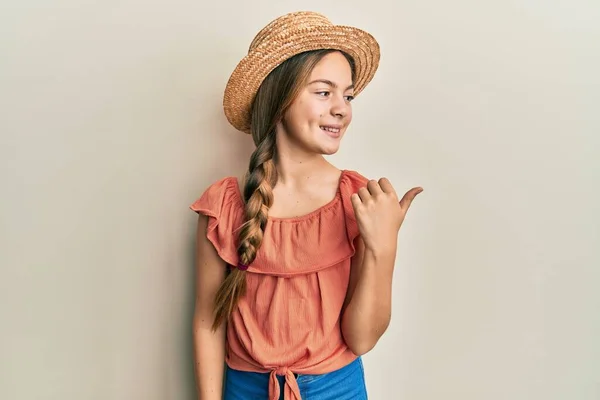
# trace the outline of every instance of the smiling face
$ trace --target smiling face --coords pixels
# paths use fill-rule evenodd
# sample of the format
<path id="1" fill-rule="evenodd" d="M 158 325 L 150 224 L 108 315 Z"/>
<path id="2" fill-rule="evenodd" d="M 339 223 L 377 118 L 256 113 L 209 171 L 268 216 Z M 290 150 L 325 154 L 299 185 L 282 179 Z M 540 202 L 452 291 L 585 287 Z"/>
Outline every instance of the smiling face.
<path id="1" fill-rule="evenodd" d="M 336 51 L 327 54 L 317 63 L 308 78 L 306 83 L 288 109 L 278 127 L 277 142 L 279 147 L 302 152 L 323 155 L 329 155 L 337 152 L 342 138 L 352 119 L 352 110 L 350 102 L 353 98 L 352 70 L 348 61 L 342 53 Z"/>

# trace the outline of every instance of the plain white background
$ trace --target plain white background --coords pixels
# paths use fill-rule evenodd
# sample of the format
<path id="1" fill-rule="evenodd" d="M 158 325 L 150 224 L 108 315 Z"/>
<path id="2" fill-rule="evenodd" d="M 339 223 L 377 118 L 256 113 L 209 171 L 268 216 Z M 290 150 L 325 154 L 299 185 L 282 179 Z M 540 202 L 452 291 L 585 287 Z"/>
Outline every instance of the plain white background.
<path id="1" fill-rule="evenodd" d="M 174 400 L 194 398 L 191 334 L 195 214 L 186 208 L 213 180 L 242 171 L 252 150 L 251 140 L 227 125 L 220 105 L 227 78 L 259 29 L 278 15 L 302 8 L 322 12 L 335 23 L 354 25 L 370 31 L 382 45 L 381 67 L 372 83 L 354 102 L 354 121 L 334 162 L 374 178 L 387 175 L 401 193 L 418 184 L 426 189 L 416 200 L 402 229 L 394 282 L 393 321 L 383 339 L 364 360 L 371 399 L 591 400 L 600 398 L 600 191 L 600 54 L 600 5 L 595 1 L 304 1 L 252 2 L 158 1 L 25 0 L 2 2 L 0 14 L 0 173 L 2 193 L 0 199 L 0 399 Z"/>

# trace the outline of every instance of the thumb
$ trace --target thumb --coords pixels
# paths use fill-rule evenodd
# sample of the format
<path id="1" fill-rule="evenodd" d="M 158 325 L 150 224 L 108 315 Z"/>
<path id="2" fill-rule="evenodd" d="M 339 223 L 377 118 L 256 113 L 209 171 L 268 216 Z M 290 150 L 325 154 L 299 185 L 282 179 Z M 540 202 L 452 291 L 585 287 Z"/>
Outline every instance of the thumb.
<path id="1" fill-rule="evenodd" d="M 423 188 L 419 187 L 415 187 L 415 188 L 410 189 L 402 198 L 399 203 L 402 209 L 406 211 L 410 206 L 412 202 L 417 195 L 423 191 Z"/>

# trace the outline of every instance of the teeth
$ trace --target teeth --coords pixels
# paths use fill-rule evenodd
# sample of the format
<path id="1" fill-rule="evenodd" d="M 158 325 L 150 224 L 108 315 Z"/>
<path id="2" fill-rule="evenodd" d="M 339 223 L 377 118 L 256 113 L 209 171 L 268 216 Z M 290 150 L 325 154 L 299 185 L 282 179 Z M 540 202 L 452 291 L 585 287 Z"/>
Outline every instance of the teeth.
<path id="1" fill-rule="evenodd" d="M 332 132 L 333 133 L 339 133 L 340 130 L 338 128 L 322 127 L 321 128 L 321 129 Z"/>

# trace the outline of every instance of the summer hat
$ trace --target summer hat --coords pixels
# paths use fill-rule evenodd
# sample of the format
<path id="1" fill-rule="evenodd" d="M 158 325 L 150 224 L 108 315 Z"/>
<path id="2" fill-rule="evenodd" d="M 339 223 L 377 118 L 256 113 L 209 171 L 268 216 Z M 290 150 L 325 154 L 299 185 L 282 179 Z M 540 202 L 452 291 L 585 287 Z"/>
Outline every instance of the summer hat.
<path id="1" fill-rule="evenodd" d="M 230 124 L 240 131 L 250 134 L 250 112 L 253 100 L 262 82 L 272 70 L 289 58 L 303 52 L 320 49 L 333 49 L 343 51 L 353 58 L 355 65 L 354 97 L 358 95 L 372 79 L 379 65 L 380 53 L 379 45 L 372 35 L 358 28 L 333 24 L 324 16 L 315 12 L 302 11 L 287 14 L 277 18 L 260 30 L 251 43 L 248 53 L 238 64 L 231 75 L 225 89 L 223 103 L 225 114 Z"/>

